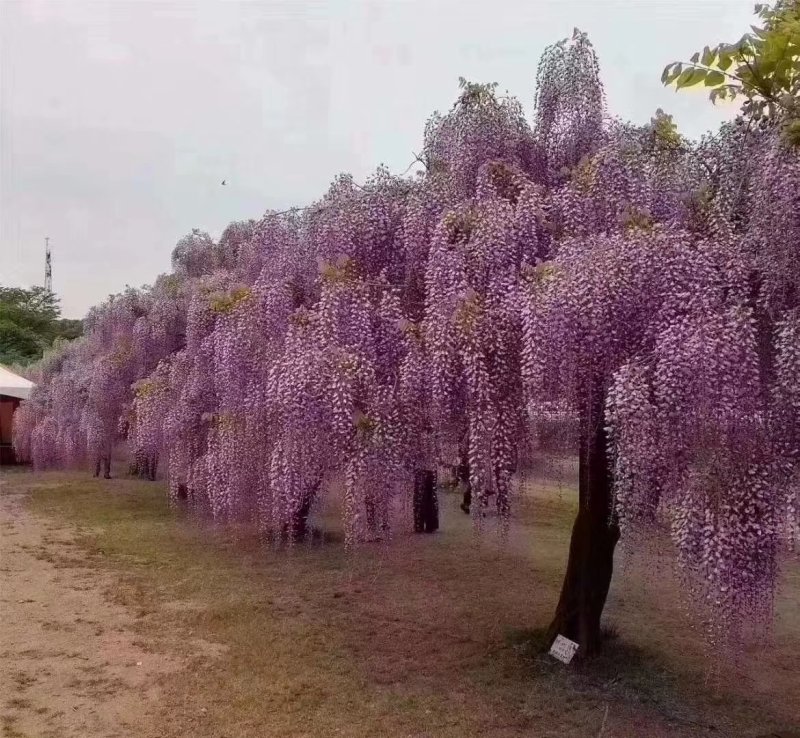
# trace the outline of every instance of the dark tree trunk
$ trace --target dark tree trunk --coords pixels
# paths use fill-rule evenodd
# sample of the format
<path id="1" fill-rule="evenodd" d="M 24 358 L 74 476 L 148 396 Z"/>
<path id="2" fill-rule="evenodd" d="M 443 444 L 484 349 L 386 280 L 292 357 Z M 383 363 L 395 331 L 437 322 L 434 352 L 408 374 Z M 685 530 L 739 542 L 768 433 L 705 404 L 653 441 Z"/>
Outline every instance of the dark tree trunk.
<path id="1" fill-rule="evenodd" d="M 284 540 L 300 541 L 304 539 L 308 531 L 308 521 L 313 503 L 316 497 L 321 482 L 317 482 L 308 493 L 299 509 L 295 512 L 290 523 L 284 526 L 283 533 Z"/>
<path id="2" fill-rule="evenodd" d="M 464 490 L 462 503 L 460 507 L 465 514 L 470 514 L 472 497 L 472 493 L 470 479 L 470 467 L 468 455 L 468 447 L 463 441 L 460 445 L 460 455 L 459 464 L 457 468 L 457 481 L 464 485 Z"/>
<path id="3" fill-rule="evenodd" d="M 302 540 L 305 536 L 307 532 L 308 520 L 310 513 L 313 497 L 309 495 L 302 505 L 295 513 L 291 522 L 289 531 L 287 531 L 293 540 Z"/>
<path id="4" fill-rule="evenodd" d="M 386 506 L 384 500 L 377 500 L 369 495 L 365 501 L 366 518 L 367 528 L 371 535 L 377 537 L 382 537 L 388 532 L 389 528 Z"/>
<path id="5" fill-rule="evenodd" d="M 146 471 L 146 455 L 139 451 L 134 454 L 134 459 L 129 468 L 129 475 L 133 477 L 144 478 Z"/>
<path id="6" fill-rule="evenodd" d="M 141 452 L 135 455 L 134 461 L 129 468 L 129 475 L 151 481 L 155 481 L 157 472 L 158 454 L 148 454 Z"/>
<path id="7" fill-rule="evenodd" d="M 111 463 L 110 456 L 101 455 L 97 458 L 93 477 L 99 477 L 101 469 L 102 467 L 104 470 L 104 479 L 111 479 L 110 472 Z"/>
<path id="8" fill-rule="evenodd" d="M 439 527 L 438 504 L 435 474 L 431 469 L 416 470 L 413 504 L 414 512 L 414 532 L 419 533 L 425 532 L 430 533 L 435 532 Z"/>
<path id="9" fill-rule="evenodd" d="M 144 457 L 140 471 L 140 477 L 149 481 L 155 481 L 156 477 L 157 461 L 157 456 L 153 454 L 146 454 Z"/>
<path id="10" fill-rule="evenodd" d="M 599 651 L 601 638 L 600 622 L 612 578 L 614 549 L 619 538 L 619 529 L 612 517 L 612 483 L 607 454 L 607 435 L 605 431 L 604 404 L 602 399 L 593 402 L 585 413 L 581 429 L 579 455 L 579 509 L 572 531 L 567 568 L 558 605 L 548 633 L 550 642 L 559 634 L 579 643 L 579 657 L 591 656 Z"/>
<path id="11" fill-rule="evenodd" d="M 462 510 L 465 514 L 469 515 L 471 511 L 472 494 L 471 493 L 471 486 L 468 481 L 465 486 L 462 502 L 460 506 Z"/>

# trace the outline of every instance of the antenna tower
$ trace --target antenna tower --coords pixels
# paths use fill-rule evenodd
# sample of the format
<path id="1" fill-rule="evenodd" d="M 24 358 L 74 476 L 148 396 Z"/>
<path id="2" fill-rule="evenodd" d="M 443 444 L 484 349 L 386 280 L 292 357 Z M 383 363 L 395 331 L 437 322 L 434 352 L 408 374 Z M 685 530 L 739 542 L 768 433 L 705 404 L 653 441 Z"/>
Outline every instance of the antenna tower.
<path id="1" fill-rule="evenodd" d="M 49 237 L 46 237 L 45 273 L 45 280 L 44 285 L 45 289 L 48 293 L 52 293 L 52 274 L 51 253 L 49 245 Z"/>

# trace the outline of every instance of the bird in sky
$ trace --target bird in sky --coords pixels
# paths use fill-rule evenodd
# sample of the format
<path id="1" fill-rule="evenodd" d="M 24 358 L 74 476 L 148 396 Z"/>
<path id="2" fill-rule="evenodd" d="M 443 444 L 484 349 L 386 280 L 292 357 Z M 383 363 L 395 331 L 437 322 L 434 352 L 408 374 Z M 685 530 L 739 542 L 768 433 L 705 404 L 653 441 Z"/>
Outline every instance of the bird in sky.
<path id="1" fill-rule="evenodd" d="M 224 186 L 227 184 L 226 181 L 227 180 L 223 180 L 221 184 Z"/>

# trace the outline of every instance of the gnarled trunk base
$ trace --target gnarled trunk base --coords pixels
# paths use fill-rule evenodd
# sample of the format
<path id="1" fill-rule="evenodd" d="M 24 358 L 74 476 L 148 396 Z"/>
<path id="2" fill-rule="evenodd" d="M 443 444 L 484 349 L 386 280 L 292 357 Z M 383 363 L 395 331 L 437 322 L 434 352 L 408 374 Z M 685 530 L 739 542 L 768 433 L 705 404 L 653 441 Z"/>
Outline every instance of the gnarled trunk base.
<path id="1" fill-rule="evenodd" d="M 593 517 L 590 510 L 584 508 L 580 510 L 573 525 L 567 569 L 560 597 L 553 620 L 549 626 L 548 637 L 551 642 L 560 634 L 580 644 L 579 656 L 595 655 L 601 646 L 601 618 L 612 578 L 614 549 L 619 538 L 619 531 L 617 525 L 610 525 L 607 518 Z"/>
<path id="2" fill-rule="evenodd" d="M 579 509 L 572 531 L 567 568 L 558 605 L 548 632 L 550 642 L 559 634 L 579 643 L 578 657 L 585 657 L 595 655 L 601 646 L 601 617 L 606 601 L 613 573 L 613 555 L 620 533 L 613 512 L 613 487 L 607 452 L 608 440 L 605 428 L 604 396 L 596 390 L 582 416 L 579 455 Z"/>

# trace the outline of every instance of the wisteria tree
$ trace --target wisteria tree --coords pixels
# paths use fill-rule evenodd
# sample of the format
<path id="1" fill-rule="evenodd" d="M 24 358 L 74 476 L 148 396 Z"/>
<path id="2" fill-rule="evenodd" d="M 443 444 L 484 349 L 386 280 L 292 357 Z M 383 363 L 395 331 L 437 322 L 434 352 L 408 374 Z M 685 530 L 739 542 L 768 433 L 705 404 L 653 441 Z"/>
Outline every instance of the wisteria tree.
<path id="1" fill-rule="evenodd" d="M 662 110 L 642 127 L 612 119 L 605 110 L 597 57 L 584 33 L 546 49 L 539 69 L 534 124 L 529 125 L 517 100 L 499 95 L 495 86 L 463 81 L 453 108 L 428 120 L 418 176 L 395 177 L 382 167 L 362 186 L 344 174 L 311 206 L 230 225 L 218 242 L 197 230 L 180 241 L 173 252 L 173 273 L 140 290 L 129 290 L 91 312 L 84 337 L 45 356 L 37 370 L 38 387 L 14 418 L 16 452 L 39 468 L 108 464 L 115 445 L 126 443 L 138 473 L 150 479 L 165 471 L 172 501 L 219 521 L 251 521 L 268 540 L 293 543 L 308 534 L 308 520 L 323 497 L 339 489 L 347 545 L 388 537 L 402 508 L 458 447 L 460 466 L 477 501 L 493 498 L 504 529 L 512 509 L 514 475 L 524 465 L 532 437 L 556 416 L 578 431 L 562 435 L 561 450 L 579 458 L 578 513 L 573 527 L 565 578 L 550 632 L 573 638 L 587 656 L 601 647 L 601 622 L 618 541 L 637 548 L 657 529 L 670 532 L 687 590 L 716 635 L 727 637 L 768 618 L 781 546 L 797 542 L 800 445 L 800 258 L 800 162 L 783 126 L 730 124 L 696 142 L 684 138 Z M 471 509 L 480 524 L 483 504 Z"/>

